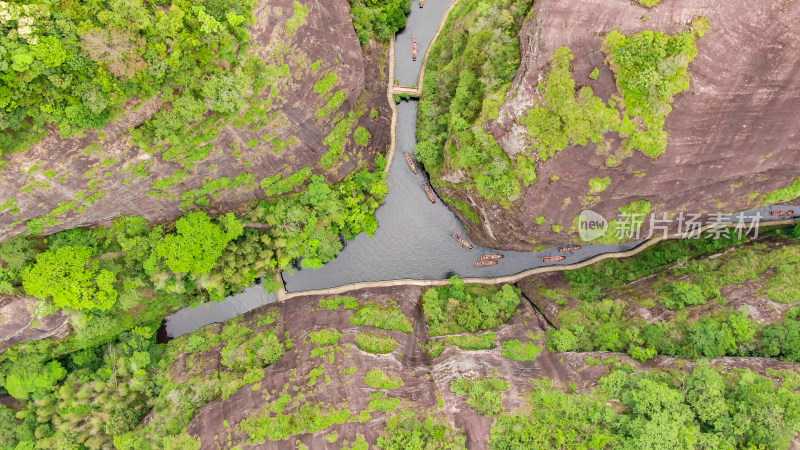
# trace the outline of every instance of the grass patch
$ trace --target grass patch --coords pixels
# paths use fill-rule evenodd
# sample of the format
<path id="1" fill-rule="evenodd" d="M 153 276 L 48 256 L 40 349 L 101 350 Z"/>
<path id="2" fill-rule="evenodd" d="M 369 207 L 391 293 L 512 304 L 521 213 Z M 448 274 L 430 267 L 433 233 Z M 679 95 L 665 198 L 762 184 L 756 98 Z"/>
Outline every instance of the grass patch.
<path id="1" fill-rule="evenodd" d="M 339 79 L 337 74 L 330 72 L 328 72 L 318 81 L 314 85 L 313 89 L 317 94 L 322 95 L 326 94 L 335 86 Z"/>
<path id="2" fill-rule="evenodd" d="M 404 385 L 402 378 L 389 375 L 376 368 L 369 371 L 365 376 L 365 381 L 367 385 L 374 389 L 385 389 L 389 390 L 398 388 Z"/>
<path id="3" fill-rule="evenodd" d="M 589 188 L 590 186 L 589 194 L 594 194 L 602 192 L 606 190 L 611 183 L 611 179 L 607 177 L 605 178 L 593 178 L 589 180 Z"/>
<path id="4" fill-rule="evenodd" d="M 290 36 L 294 35 L 299 28 L 305 23 L 309 10 L 308 6 L 298 2 L 299 1 L 294 1 L 294 10 L 293 15 L 286 23 L 285 27 L 286 33 Z"/>
<path id="5" fill-rule="evenodd" d="M 324 308 L 330 311 L 334 311 L 338 310 L 340 306 L 347 310 L 353 310 L 358 308 L 359 304 L 357 300 L 353 297 L 332 297 L 334 298 L 324 299 L 319 301 L 319 307 Z"/>
<path id="6" fill-rule="evenodd" d="M 373 393 L 369 402 L 368 407 L 369 411 L 378 411 L 386 413 L 391 412 L 398 408 L 401 404 L 402 400 L 398 398 L 388 397 L 382 393 Z"/>
<path id="7" fill-rule="evenodd" d="M 536 357 L 542 350 L 541 348 L 532 343 L 524 343 L 517 340 L 510 340 L 502 342 L 502 353 L 503 357 L 516 361 L 533 361 Z"/>
<path id="8" fill-rule="evenodd" d="M 800 197 L 800 178 L 798 178 L 790 185 L 786 187 L 767 194 L 763 195 L 759 202 L 762 205 L 767 205 L 785 203 Z"/>
<path id="9" fill-rule="evenodd" d="M 280 179 L 280 174 L 275 174 L 274 176 L 262 179 L 260 183 L 261 188 L 264 189 L 267 196 L 274 196 L 283 194 L 293 190 L 307 181 L 312 176 L 312 171 L 310 167 L 305 167 L 285 178 Z"/>

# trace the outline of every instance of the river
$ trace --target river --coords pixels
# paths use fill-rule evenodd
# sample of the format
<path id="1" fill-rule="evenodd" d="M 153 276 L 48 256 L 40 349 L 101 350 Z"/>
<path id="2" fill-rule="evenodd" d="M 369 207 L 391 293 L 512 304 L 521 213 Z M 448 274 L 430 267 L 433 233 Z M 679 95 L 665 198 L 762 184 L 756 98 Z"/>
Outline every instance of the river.
<path id="1" fill-rule="evenodd" d="M 403 101 L 398 105 L 397 148 L 388 177 L 389 190 L 384 203 L 375 214 L 380 227 L 372 238 L 363 233 L 347 244 L 337 258 L 318 269 L 305 269 L 283 275 L 287 292 L 296 292 L 342 286 L 356 282 L 407 279 L 438 280 L 456 274 L 462 277 L 494 277 L 517 274 L 528 269 L 549 265 L 563 265 L 574 264 L 603 253 L 628 251 L 645 241 L 614 245 L 585 245 L 579 250 L 561 254 L 556 247 L 536 252 L 505 251 L 475 246 L 471 251 L 452 237 L 455 232 L 467 238 L 465 227 L 437 196 L 435 205 L 429 201 L 422 187 L 428 176 L 422 171 L 415 175 L 410 169 L 403 154 L 407 152 L 413 155 L 416 144 L 416 127 L 417 101 Z M 451 1 L 428 0 L 422 10 L 413 4 L 407 27 L 396 36 L 396 79 L 404 86 L 416 86 L 424 55 Z M 225 320 L 276 300 L 276 294 L 266 294 L 259 284 L 221 302 L 209 303 L 192 308 L 185 308 L 168 317 L 165 323 L 168 337 L 176 337 L 208 324 Z M 483 267 L 474 266 L 481 254 L 499 253 L 505 256 L 498 265 Z M 770 219 L 769 210 L 794 209 L 800 217 L 800 207 L 772 206 L 747 211 L 748 215 L 760 211 L 764 220 Z M 416 36 L 419 50 L 416 63 L 411 58 L 411 36 Z M 565 254 L 565 260 L 543 264 L 542 257 Z"/>

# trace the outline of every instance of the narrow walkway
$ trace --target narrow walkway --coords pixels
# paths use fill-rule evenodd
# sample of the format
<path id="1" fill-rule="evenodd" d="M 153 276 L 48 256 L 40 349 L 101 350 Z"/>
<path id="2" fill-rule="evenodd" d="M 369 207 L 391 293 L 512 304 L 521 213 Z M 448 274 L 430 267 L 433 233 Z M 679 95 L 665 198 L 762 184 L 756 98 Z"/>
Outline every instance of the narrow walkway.
<path id="1" fill-rule="evenodd" d="M 607 259 L 618 259 L 632 257 L 642 252 L 652 246 L 664 241 L 683 239 L 681 232 L 665 237 L 653 238 L 630 250 L 622 252 L 610 252 L 600 254 L 575 264 L 549 266 L 533 268 L 513 275 L 490 278 L 464 278 L 464 282 L 475 284 L 499 284 L 514 283 L 522 279 L 533 275 L 554 272 L 574 270 L 589 266 Z M 320 295 L 338 295 L 352 290 L 379 287 L 411 285 L 432 287 L 437 286 L 443 286 L 449 284 L 449 279 L 434 280 L 405 279 L 356 283 L 325 289 L 299 291 L 288 293 L 283 287 L 277 296 L 280 302 L 294 297 Z M 800 223 L 800 218 L 762 222 L 764 226 L 791 225 Z M 718 229 L 720 224 L 703 226 L 698 233 L 702 233 L 713 227 Z M 733 228 L 737 228 L 738 223 L 731 222 L 726 224 Z"/>

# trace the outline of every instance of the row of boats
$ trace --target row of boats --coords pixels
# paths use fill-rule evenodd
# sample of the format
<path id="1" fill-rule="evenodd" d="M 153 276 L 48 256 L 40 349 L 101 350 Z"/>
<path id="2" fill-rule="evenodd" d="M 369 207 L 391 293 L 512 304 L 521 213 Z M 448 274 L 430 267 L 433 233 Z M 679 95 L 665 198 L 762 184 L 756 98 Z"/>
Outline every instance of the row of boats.
<path id="1" fill-rule="evenodd" d="M 423 185 L 423 189 L 425 190 L 427 196 L 431 203 L 436 203 L 435 195 L 429 183 L 425 182 Z M 404 153 L 404 156 L 410 168 L 414 174 L 418 174 L 418 170 L 413 160 L 411 155 L 408 153 Z"/>
<path id="2" fill-rule="evenodd" d="M 504 258 L 504 255 L 500 254 L 487 254 L 481 256 L 480 260 L 475 263 L 476 266 L 488 266 L 497 265 L 499 262 L 499 260 Z M 454 233 L 452 237 L 469 249 L 473 249 L 472 244 L 458 234 L 458 233 Z"/>
<path id="3" fill-rule="evenodd" d="M 558 248 L 558 252 L 568 252 L 582 249 L 581 245 L 572 244 L 570 245 L 562 246 Z M 542 258 L 542 262 L 547 263 L 559 261 L 566 259 L 566 255 L 557 255 L 553 256 L 547 256 Z"/>

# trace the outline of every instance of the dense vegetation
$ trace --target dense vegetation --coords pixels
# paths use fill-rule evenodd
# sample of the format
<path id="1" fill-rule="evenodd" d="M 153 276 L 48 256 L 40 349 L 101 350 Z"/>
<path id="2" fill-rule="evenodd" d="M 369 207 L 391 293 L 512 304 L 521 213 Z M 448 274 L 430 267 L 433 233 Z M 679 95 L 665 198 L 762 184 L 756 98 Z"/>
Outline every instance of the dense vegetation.
<path id="1" fill-rule="evenodd" d="M 622 148 L 607 160 L 607 165 L 616 165 L 635 148 L 654 158 L 666 151 L 667 133 L 663 131 L 665 117 L 671 110 L 671 104 L 675 95 L 690 88 L 688 66 L 697 53 L 694 39 L 703 33 L 702 28 L 695 31 L 685 31 L 673 36 L 660 32 L 646 31 L 627 37 L 615 30 L 608 34 L 603 48 L 610 66 L 615 73 L 620 97 L 615 96 L 606 104 L 594 94 L 590 87 L 584 86 L 578 90 L 571 72 L 572 51 L 567 47 L 558 48 L 553 55 L 549 73 L 539 86 L 542 96 L 542 104 L 530 110 L 521 120 L 527 127 L 540 160 L 544 161 L 570 145 L 587 145 L 590 140 L 596 143 L 602 142 L 606 131 L 616 131 L 624 138 Z"/>
<path id="2" fill-rule="evenodd" d="M 20 344 L 0 355 L 0 385 L 7 385 L 7 375 L 20 365 L 49 367 L 49 362 L 115 339 L 117 335 L 138 326 L 157 323 L 166 315 L 179 308 L 209 300 L 219 300 L 263 278 L 267 287 L 274 286 L 273 275 L 277 270 L 290 270 L 299 260 L 305 266 L 317 266 L 333 258 L 342 247 L 341 235 L 350 238 L 361 232 L 373 233 L 377 227 L 373 214 L 385 192 L 384 173 L 358 172 L 333 187 L 314 177 L 306 191 L 261 202 L 252 213 L 252 218 L 264 220 L 270 228 L 244 228 L 242 222 L 229 213 L 214 220 L 202 212 L 190 213 L 175 224 L 150 226 L 142 217 L 120 217 L 109 227 L 70 230 L 45 238 L 18 237 L 0 244 L 0 255 L 6 264 L 0 267 L 0 293 L 33 295 L 43 299 L 34 315 L 40 317 L 56 313 L 63 307 L 68 314 L 73 333 L 65 340 L 48 339 Z"/>
<path id="3" fill-rule="evenodd" d="M 667 149 L 667 134 L 663 129 L 665 118 L 670 111 L 674 95 L 689 89 L 689 77 L 688 66 L 697 54 L 694 31 L 684 31 L 672 36 L 662 32 L 646 31 L 627 37 L 615 30 L 606 37 L 604 49 L 608 56 L 609 65 L 615 73 L 618 87 L 622 97 L 621 107 L 625 109 L 620 132 L 631 140 L 626 145 L 639 150 L 651 157 L 657 157 Z M 629 119 L 629 116 L 639 120 Z"/>
<path id="4" fill-rule="evenodd" d="M 595 96 L 591 87 L 584 86 L 576 93 L 576 85 L 571 72 L 571 62 L 574 58 L 571 51 L 567 46 L 556 50 L 551 59 L 550 70 L 545 79 L 539 84 L 539 89 L 542 93 L 542 105 L 532 109 L 521 120 L 527 127 L 533 143 L 533 149 L 537 150 L 539 159 L 543 162 L 571 144 L 587 145 L 590 140 L 595 143 L 603 141 L 603 133 L 614 127 L 619 125 L 619 114 L 615 109 L 603 103 L 601 99 Z"/>
<path id="5" fill-rule="evenodd" d="M 396 32 L 405 27 L 407 20 L 406 16 L 410 13 L 411 0 L 350 0 L 351 12 L 357 36 L 362 45 L 366 45 L 372 37 L 386 44 Z"/>
<path id="6" fill-rule="evenodd" d="M 0 97 L 0 154 L 20 148 L 44 135 L 49 125 L 57 125 L 63 135 L 72 135 L 86 128 L 100 128 L 119 111 L 119 107 L 134 97 L 146 98 L 159 94 L 173 106 L 160 112 L 155 120 L 165 122 L 152 129 L 167 129 L 201 119 L 208 110 L 225 114 L 236 111 L 241 99 L 252 86 L 242 69 L 249 65 L 251 72 L 264 62 L 246 57 L 249 37 L 246 28 L 253 23 L 252 1 L 221 2 L 213 0 L 194 2 L 176 0 L 156 3 L 120 1 L 83 3 L 71 2 L 29 4 L 17 1 L 2 4 L 1 46 Z"/>
<path id="7" fill-rule="evenodd" d="M 635 359 L 643 361 L 660 354 L 691 358 L 704 357 L 713 358 L 725 356 L 749 356 L 775 358 L 795 362 L 800 361 L 800 307 L 791 308 L 780 322 L 768 325 L 760 324 L 748 318 L 747 311 L 737 311 L 721 308 L 714 315 L 689 321 L 686 314 L 679 314 L 675 321 L 648 323 L 640 319 L 628 318 L 626 304 L 620 301 L 604 300 L 598 302 L 584 303 L 578 309 L 565 312 L 561 318 L 561 329 L 548 331 L 548 346 L 554 351 L 604 351 L 627 352 Z"/>
<path id="8" fill-rule="evenodd" d="M 153 411 L 152 420 L 125 434 L 115 437 L 114 442 L 115 446 L 122 449 L 160 448 L 195 446 L 200 444 L 188 435 L 186 427 L 199 408 L 217 398 L 225 399 L 245 385 L 257 382 L 264 376 L 264 368 L 277 361 L 293 346 L 287 334 L 282 341 L 277 335 L 275 328 L 270 328 L 278 318 L 277 311 L 272 310 L 269 314 L 258 317 L 255 326 L 248 326 L 240 317 L 227 322 L 219 333 L 212 327 L 206 327 L 170 342 L 166 347 L 164 356 L 159 362 L 157 380 L 160 388 L 152 398 Z M 217 354 L 221 357 L 221 364 L 210 373 L 204 371 L 204 358 L 215 359 Z M 184 373 L 176 371 L 176 364 L 179 358 L 189 358 Z"/>
<path id="9" fill-rule="evenodd" d="M 131 431 L 151 408 L 151 399 L 160 387 L 151 377 L 162 351 L 155 345 L 154 328 L 138 327 L 119 335 L 117 339 L 107 344 L 73 353 L 64 362 L 54 361 L 41 366 L 33 359 L 23 359 L 6 375 L 5 386 L 12 395 L 23 401 L 22 408 L 16 415 L 14 432 L 3 436 L 3 448 L 12 448 L 17 443 L 22 448 L 33 448 L 34 443 L 40 448 L 68 448 L 80 444 L 95 448 L 110 445 L 113 436 Z"/>
<path id="10" fill-rule="evenodd" d="M 800 429 L 800 396 L 789 386 L 777 387 L 773 381 L 748 370 L 739 370 L 723 373 L 701 360 L 692 374 L 660 372 L 633 372 L 629 369 L 615 371 L 601 380 L 599 389 L 580 394 L 569 394 L 553 388 L 547 379 L 530 393 L 528 413 L 499 416 L 492 428 L 490 442 L 492 449 L 528 448 L 628 448 L 632 449 L 665 448 L 788 448 L 793 437 Z"/>
<path id="11" fill-rule="evenodd" d="M 633 258 L 606 260 L 581 269 L 565 272 L 564 274 L 569 283 L 572 295 L 581 300 L 596 300 L 602 298 L 605 290 L 623 285 L 642 278 L 649 276 L 675 262 L 685 262 L 699 255 L 710 254 L 744 241 L 734 234 L 720 239 L 712 239 L 706 238 L 668 241 L 646 250 Z"/>
<path id="12" fill-rule="evenodd" d="M 71 353 L 66 357 L 41 365 L 36 358 L 21 358 L 5 375 L 5 388 L 20 401 L 20 410 L 10 422 L 15 425 L 13 432 L 2 434 L 3 447 L 33 448 L 34 441 L 37 448 L 110 447 L 125 449 L 166 448 L 199 448 L 199 443 L 186 434 L 186 427 L 198 408 L 219 397 L 226 398 L 244 385 L 258 381 L 263 375 L 263 368 L 277 361 L 291 345 L 290 339 L 283 343 L 269 326 L 278 319 L 274 312 L 257 318 L 258 327 L 250 328 L 237 319 L 230 321 L 218 332 L 211 326 L 163 345 L 155 344 L 155 327 L 136 327 L 108 342 Z M 202 358 L 219 354 L 221 365 L 211 374 L 203 370 Z M 177 360 L 184 357 L 189 359 L 184 372 L 172 373 Z M 141 419 L 152 410 L 152 421 L 140 426 Z"/>
<path id="13" fill-rule="evenodd" d="M 784 238 L 785 244 L 776 249 L 760 243 L 753 243 L 731 250 L 721 257 L 710 259 L 691 259 L 696 256 L 715 252 L 736 242 L 738 238 L 688 240 L 663 243 L 630 259 L 622 261 L 610 260 L 565 274 L 571 289 L 563 292 L 542 292 L 551 297 L 573 296 L 583 301 L 574 309 L 566 309 L 559 314 L 560 328 L 548 332 L 548 344 L 553 351 L 603 351 L 627 352 L 636 359 L 645 360 L 661 354 L 685 357 L 758 356 L 797 362 L 800 357 L 800 307 L 790 308 L 779 322 L 770 324 L 759 323 L 749 318 L 746 310 L 736 310 L 724 306 L 728 300 L 720 293 L 723 287 L 749 282 L 759 282 L 763 287 L 761 293 L 780 303 L 794 303 L 800 300 L 797 283 L 800 246 L 788 237 L 799 235 L 800 227 L 766 230 L 767 236 Z M 671 309 L 680 310 L 674 320 L 651 323 L 630 314 L 628 302 L 614 299 L 627 297 L 626 283 L 654 275 L 660 276 L 653 283 L 652 300 L 644 294 L 634 294 L 641 305 L 656 301 Z M 712 300 L 721 304 L 702 316 L 690 318 L 690 307 L 703 305 Z"/>
<path id="14" fill-rule="evenodd" d="M 447 170 L 463 170 L 469 177 L 469 184 L 486 198 L 505 202 L 516 198 L 520 190 L 520 179 L 527 184 L 535 180 L 535 171 L 530 161 L 524 157 L 513 162 L 483 127 L 486 120 L 496 118 L 512 79 L 519 66 L 520 56 L 517 34 L 532 4 L 533 0 L 503 0 L 489 3 L 478 0 L 462 0 L 454 7 L 440 36 L 432 46 L 427 63 L 423 92 L 419 107 L 416 153 L 435 183 L 441 184 L 440 176 Z"/>
<path id="15" fill-rule="evenodd" d="M 497 327 L 506 322 L 514 312 L 519 304 L 519 290 L 513 286 L 508 284 L 499 289 L 490 286 L 480 285 L 467 285 L 458 276 L 453 276 L 447 286 L 430 289 L 424 293 L 422 301 L 424 314 L 429 328 L 429 335 L 434 336 L 464 332 L 470 332 Z"/>

